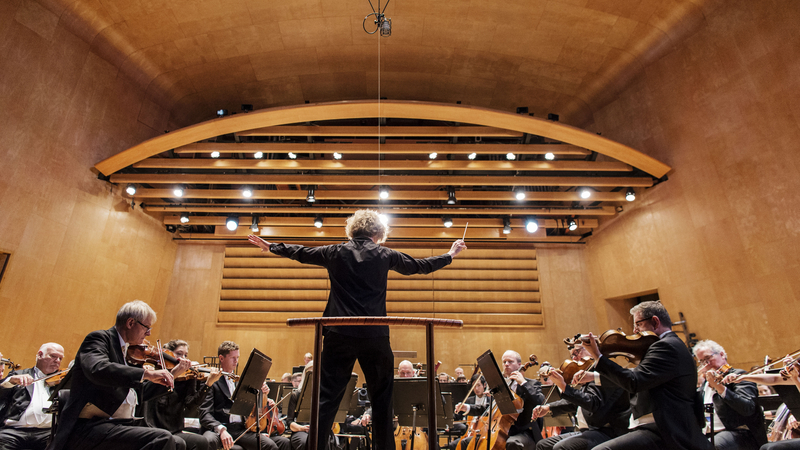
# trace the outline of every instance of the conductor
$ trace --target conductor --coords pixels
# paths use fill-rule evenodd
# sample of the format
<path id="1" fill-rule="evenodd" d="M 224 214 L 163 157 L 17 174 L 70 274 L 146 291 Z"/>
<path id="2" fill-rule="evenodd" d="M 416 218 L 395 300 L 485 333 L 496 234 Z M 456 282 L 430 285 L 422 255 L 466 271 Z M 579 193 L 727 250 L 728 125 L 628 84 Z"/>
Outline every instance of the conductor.
<path id="1" fill-rule="evenodd" d="M 392 270 L 404 275 L 427 274 L 447 266 L 466 246 L 463 240 L 456 240 L 444 255 L 418 259 L 380 245 L 386 240 L 390 229 L 380 221 L 379 214 L 372 210 L 358 210 L 346 220 L 346 234 L 349 239 L 346 243 L 316 247 L 268 242 L 255 235 L 249 235 L 249 242 L 266 251 L 304 263 L 322 266 L 327 269 L 330 281 L 330 293 L 323 317 L 386 316 L 386 296 L 388 271 Z M 333 422 L 356 360 L 358 360 L 365 376 L 373 409 L 373 441 L 376 449 L 391 450 L 395 448 L 392 430 L 393 356 L 390 344 L 388 326 L 331 326 L 324 328 L 320 368 L 321 372 L 319 428 L 317 450 L 325 449 Z"/>

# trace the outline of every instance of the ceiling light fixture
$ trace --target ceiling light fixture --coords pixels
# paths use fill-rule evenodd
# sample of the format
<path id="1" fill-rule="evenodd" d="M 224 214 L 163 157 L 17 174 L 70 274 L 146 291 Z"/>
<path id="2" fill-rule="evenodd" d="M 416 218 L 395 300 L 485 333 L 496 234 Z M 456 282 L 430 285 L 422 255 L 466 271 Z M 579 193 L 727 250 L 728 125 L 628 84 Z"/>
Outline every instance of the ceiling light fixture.
<path id="1" fill-rule="evenodd" d="M 625 199 L 629 202 L 631 202 L 635 200 L 636 196 L 635 191 L 634 192 L 633 188 L 628 188 L 625 195 Z"/>
<path id="2" fill-rule="evenodd" d="M 573 231 L 577 229 L 578 227 L 578 225 L 575 219 L 570 219 L 568 223 L 568 229 L 571 231 Z"/>
<path id="3" fill-rule="evenodd" d="M 590 189 L 586 188 L 582 188 L 579 192 L 581 198 L 584 199 L 588 199 L 591 197 L 592 193 Z"/>
<path id="4" fill-rule="evenodd" d="M 289 152 L 288 155 L 289 158 L 294 160 L 295 158 L 296 160 L 297 156 L 295 153 L 291 152 Z"/>
<path id="5" fill-rule="evenodd" d="M 384 188 L 381 188 L 379 192 L 379 196 L 381 200 L 384 200 L 389 198 L 389 192 L 387 188 L 383 187 Z"/>
<path id="6" fill-rule="evenodd" d="M 218 151 L 212 151 L 210 155 L 212 159 L 213 158 L 219 158 L 220 156 L 220 152 Z"/>
<path id="7" fill-rule="evenodd" d="M 455 191 L 452 189 L 450 189 L 448 193 L 448 197 L 447 204 L 452 205 L 456 204 L 457 199 L 456 198 Z"/>
<path id="8" fill-rule="evenodd" d="M 251 226 L 250 228 L 252 232 L 259 232 L 259 217 L 255 214 L 252 218 Z"/>
<path id="9" fill-rule="evenodd" d="M 228 110 L 226 109 L 218 109 L 216 112 L 217 117 L 222 117 L 228 115 Z"/>
<path id="10" fill-rule="evenodd" d="M 310 188 L 308 191 L 306 201 L 309 203 L 314 203 L 316 200 L 314 193 L 314 189 Z"/>
<path id="11" fill-rule="evenodd" d="M 506 156 L 507 160 L 514 160 L 516 159 L 516 155 L 514 153 L 509 152 Z"/>
<path id="12" fill-rule="evenodd" d="M 336 160 L 338 160 L 342 159 L 342 154 L 337 152 L 334 152 L 333 154 L 333 158 Z"/>
<path id="13" fill-rule="evenodd" d="M 385 37 L 391 36 L 391 19 L 385 17 L 384 13 L 390 1 L 387 1 L 382 10 L 381 9 L 380 2 L 378 2 L 378 10 L 375 9 L 370 1 L 370 6 L 373 12 L 365 16 L 362 22 L 362 27 L 367 34 L 374 34 L 380 31 L 380 36 Z M 371 16 L 375 16 L 374 23 L 376 27 L 374 31 L 371 32 L 367 30 L 366 25 L 367 19 Z"/>
<path id="14" fill-rule="evenodd" d="M 442 216 L 443 225 L 447 228 L 448 228 L 452 227 L 453 223 L 451 218 L 446 216 L 444 216 L 443 218 Z"/>
<path id="15" fill-rule="evenodd" d="M 126 193 L 131 196 L 135 195 L 136 191 L 136 187 L 132 184 L 128 184 L 126 188 Z"/>
<path id="16" fill-rule="evenodd" d="M 321 228 L 323 225 L 323 217 L 321 216 L 317 216 L 314 221 L 314 226 L 317 228 Z"/>
<path id="17" fill-rule="evenodd" d="M 515 198 L 520 201 L 524 200 L 526 197 L 525 191 L 521 189 L 518 189 L 515 194 Z"/>
<path id="18" fill-rule="evenodd" d="M 254 154 L 254 158 L 257 159 L 262 159 L 263 157 L 263 152 L 259 151 Z"/>
<path id="19" fill-rule="evenodd" d="M 476 159 L 477 155 L 478 154 L 474 152 L 468 155 L 468 159 L 472 160 Z"/>
<path id="20" fill-rule="evenodd" d="M 551 161 L 555 159 L 555 155 L 553 153 L 549 152 L 547 152 L 544 157 L 546 158 L 544 159 Z"/>
<path id="21" fill-rule="evenodd" d="M 187 223 L 190 221 L 188 213 L 182 213 L 180 216 L 180 222 L 183 224 Z"/>
<path id="22" fill-rule="evenodd" d="M 237 216 L 228 216 L 226 220 L 226 228 L 230 231 L 234 231 L 238 228 L 239 222 L 239 220 Z"/>
<path id="23" fill-rule="evenodd" d="M 538 225 L 537 220 L 533 217 L 529 217 L 526 222 L 526 231 L 530 233 L 535 233 L 538 229 Z"/>
<path id="24" fill-rule="evenodd" d="M 503 234 L 510 234 L 512 230 L 511 226 L 511 222 L 510 218 L 503 218 Z"/>
<path id="25" fill-rule="evenodd" d="M 387 226 L 389 222 L 389 216 L 386 214 L 381 213 L 380 215 L 379 213 L 379 219 L 381 223 L 385 226 Z"/>
<path id="26" fill-rule="evenodd" d="M 246 198 L 251 198 L 253 194 L 252 190 L 249 188 L 245 188 L 244 190 L 243 188 L 242 195 Z"/>
<path id="27" fill-rule="evenodd" d="M 184 195 L 184 191 L 183 187 L 179 186 L 175 188 L 174 188 L 173 192 L 174 196 L 178 197 L 182 197 Z"/>
<path id="28" fill-rule="evenodd" d="M 436 152 L 433 152 L 429 154 L 429 159 L 434 160 L 432 159 L 436 159 L 438 155 Z"/>

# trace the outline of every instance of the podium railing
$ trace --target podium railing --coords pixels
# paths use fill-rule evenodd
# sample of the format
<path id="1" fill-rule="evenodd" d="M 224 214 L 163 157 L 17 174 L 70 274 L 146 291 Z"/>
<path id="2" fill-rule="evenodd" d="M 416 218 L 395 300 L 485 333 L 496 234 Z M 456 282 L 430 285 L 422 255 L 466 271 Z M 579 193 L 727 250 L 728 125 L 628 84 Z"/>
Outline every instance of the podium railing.
<path id="1" fill-rule="evenodd" d="M 435 365 L 434 348 L 434 326 L 457 328 L 462 326 L 463 322 L 459 320 L 407 317 L 321 317 L 319 318 L 296 318 L 287 320 L 287 326 L 315 326 L 315 336 L 313 358 L 315 365 L 320 363 L 320 356 L 322 344 L 322 326 L 375 326 L 379 325 L 402 326 L 426 326 L 427 375 L 428 389 L 428 426 L 429 434 L 435 438 L 428 440 L 429 450 L 434 450 L 436 442 L 435 386 L 434 382 L 435 374 L 433 369 Z M 312 371 L 313 378 L 310 428 L 307 443 L 307 450 L 317 450 L 317 445 L 319 429 L 319 398 L 320 392 L 321 368 Z"/>

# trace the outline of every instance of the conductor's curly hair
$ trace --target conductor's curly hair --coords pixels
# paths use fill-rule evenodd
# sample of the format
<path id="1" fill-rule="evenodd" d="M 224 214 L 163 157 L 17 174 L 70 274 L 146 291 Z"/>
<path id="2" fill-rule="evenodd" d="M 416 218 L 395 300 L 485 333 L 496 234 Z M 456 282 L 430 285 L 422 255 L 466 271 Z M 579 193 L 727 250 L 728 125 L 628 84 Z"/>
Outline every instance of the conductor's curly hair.
<path id="1" fill-rule="evenodd" d="M 378 212 L 373 210 L 366 209 L 356 211 L 353 215 L 347 218 L 346 223 L 346 234 L 349 239 L 353 239 L 354 237 L 363 236 L 375 239 L 378 244 L 385 242 L 390 230 L 388 226 L 382 223 Z"/>

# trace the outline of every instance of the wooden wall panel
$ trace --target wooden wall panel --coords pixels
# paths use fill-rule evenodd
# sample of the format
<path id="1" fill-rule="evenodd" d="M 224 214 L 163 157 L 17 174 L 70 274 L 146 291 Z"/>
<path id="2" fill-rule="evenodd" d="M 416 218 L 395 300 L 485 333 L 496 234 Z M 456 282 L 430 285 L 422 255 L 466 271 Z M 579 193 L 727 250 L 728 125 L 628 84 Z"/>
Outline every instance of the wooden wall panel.
<path id="1" fill-rule="evenodd" d="M 495 325 L 501 320 L 508 324 L 538 326 L 542 325 L 537 263 L 535 250 L 491 251 L 476 249 L 458 257 L 447 267 L 428 275 L 405 276 L 390 271 L 387 295 L 387 311 L 389 315 L 402 315 L 440 317 L 456 314 L 470 325 Z M 324 285 L 329 289 L 328 275 L 326 270 L 261 251 L 257 248 L 231 248 L 226 249 L 225 264 L 222 274 L 218 322 L 225 323 L 283 320 L 286 313 L 322 312 L 329 293 L 320 287 Z M 399 250 L 418 258 L 427 257 L 445 252 L 417 248 Z M 244 317 L 243 312 L 265 312 Z M 507 259 L 514 255 L 518 259 Z M 248 286 L 241 288 L 240 283 Z"/>
<path id="2" fill-rule="evenodd" d="M 588 242 L 587 260 L 595 307 L 601 323 L 613 328 L 619 324 L 606 322 L 616 315 L 607 299 L 655 288 L 674 318 L 682 310 L 697 338 L 719 341 L 734 366 L 744 368 L 761 363 L 766 353 L 776 358 L 800 347 L 796 309 L 800 299 L 800 195 L 800 153 L 797 146 L 800 139 L 800 47 L 796 30 L 800 15 L 797 5 L 790 2 L 765 3 L 733 0 L 706 16 L 707 25 L 651 67 L 625 90 L 621 96 L 596 114 L 596 129 L 609 138 L 634 146 L 673 166 L 669 181 L 649 190 L 616 219 L 605 223 Z M 630 330 L 629 317 L 626 313 L 622 323 Z"/>

